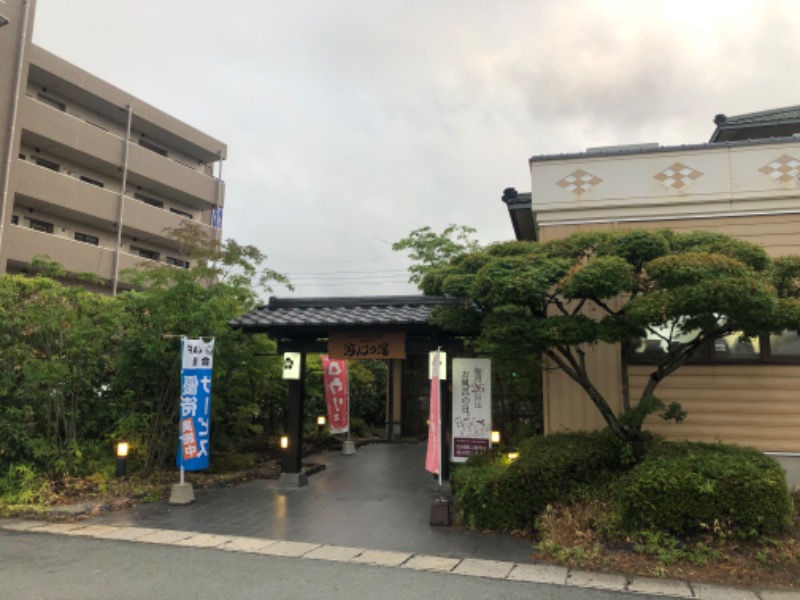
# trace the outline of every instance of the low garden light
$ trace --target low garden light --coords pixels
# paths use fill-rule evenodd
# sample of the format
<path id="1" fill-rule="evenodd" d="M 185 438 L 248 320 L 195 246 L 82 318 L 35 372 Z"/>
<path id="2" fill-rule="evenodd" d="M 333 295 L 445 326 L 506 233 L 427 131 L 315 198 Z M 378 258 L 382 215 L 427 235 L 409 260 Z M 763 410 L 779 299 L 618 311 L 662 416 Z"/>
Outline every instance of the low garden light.
<path id="1" fill-rule="evenodd" d="M 507 453 L 507 457 L 510 463 L 516 460 L 519 456 L 519 452 L 517 451 L 512 451 Z"/>
<path id="2" fill-rule="evenodd" d="M 127 476 L 127 460 L 129 449 L 129 444 L 126 442 L 120 442 L 116 444 L 115 452 L 116 454 L 116 465 L 115 478 L 121 478 Z"/>
<path id="3" fill-rule="evenodd" d="M 500 443 L 500 432 L 495 430 L 491 432 L 491 442 L 494 446 Z"/>
<path id="4" fill-rule="evenodd" d="M 289 445 L 289 440 L 288 436 L 281 436 L 280 441 L 280 445 L 281 449 L 287 449 Z"/>
<path id="5" fill-rule="evenodd" d="M 324 427 L 326 424 L 326 417 L 323 415 L 318 415 L 317 418 L 316 422 L 319 427 Z"/>

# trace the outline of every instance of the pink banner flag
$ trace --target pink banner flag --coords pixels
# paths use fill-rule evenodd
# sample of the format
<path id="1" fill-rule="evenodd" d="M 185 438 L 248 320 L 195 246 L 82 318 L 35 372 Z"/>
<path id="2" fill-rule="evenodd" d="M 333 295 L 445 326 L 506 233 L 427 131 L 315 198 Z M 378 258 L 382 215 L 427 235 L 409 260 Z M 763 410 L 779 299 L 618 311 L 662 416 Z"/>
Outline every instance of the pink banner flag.
<path id="1" fill-rule="evenodd" d="M 340 360 L 330 359 L 328 355 L 322 355 L 322 362 L 329 429 L 331 433 L 345 433 L 349 431 L 349 390 L 347 364 L 347 360 Z"/>
<path id="2" fill-rule="evenodd" d="M 427 452 L 425 469 L 434 474 L 440 474 L 441 452 L 440 444 L 441 440 L 440 425 L 441 427 L 440 410 L 440 352 L 437 350 L 433 355 L 431 378 L 430 399 L 429 426 Z"/>

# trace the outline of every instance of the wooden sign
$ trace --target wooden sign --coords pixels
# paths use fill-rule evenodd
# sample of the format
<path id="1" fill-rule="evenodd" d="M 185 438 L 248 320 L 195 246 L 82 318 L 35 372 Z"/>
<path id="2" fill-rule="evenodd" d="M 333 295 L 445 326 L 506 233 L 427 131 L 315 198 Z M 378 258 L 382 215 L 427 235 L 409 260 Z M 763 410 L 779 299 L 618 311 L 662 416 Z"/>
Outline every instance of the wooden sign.
<path id="1" fill-rule="evenodd" d="M 331 358 L 355 360 L 366 359 L 406 359 L 405 344 L 405 333 L 356 333 L 330 332 L 328 344 L 328 352 Z"/>

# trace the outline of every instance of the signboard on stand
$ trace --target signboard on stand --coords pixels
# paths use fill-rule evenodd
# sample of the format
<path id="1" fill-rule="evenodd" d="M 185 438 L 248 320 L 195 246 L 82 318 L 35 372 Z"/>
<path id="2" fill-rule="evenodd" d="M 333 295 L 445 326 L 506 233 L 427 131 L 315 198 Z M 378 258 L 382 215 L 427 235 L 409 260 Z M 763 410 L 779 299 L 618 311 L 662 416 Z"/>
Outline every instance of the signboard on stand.
<path id="1" fill-rule="evenodd" d="M 491 447 L 491 433 L 492 429 L 491 414 L 491 359 L 478 359 L 456 358 L 452 362 L 453 401 L 452 412 L 452 434 L 451 457 L 453 462 L 464 462 L 473 454 L 488 451 Z"/>
<path id="2" fill-rule="evenodd" d="M 209 467 L 211 385 L 213 361 L 214 339 L 207 341 L 201 338 L 181 338 L 182 358 L 179 434 L 180 445 L 176 464 L 184 470 L 193 471 L 205 469 Z"/>
<path id="3" fill-rule="evenodd" d="M 323 374 L 327 412 L 327 417 L 330 433 L 347 433 L 349 429 L 349 389 L 347 361 L 343 360 L 330 359 L 328 355 L 322 355 Z"/>

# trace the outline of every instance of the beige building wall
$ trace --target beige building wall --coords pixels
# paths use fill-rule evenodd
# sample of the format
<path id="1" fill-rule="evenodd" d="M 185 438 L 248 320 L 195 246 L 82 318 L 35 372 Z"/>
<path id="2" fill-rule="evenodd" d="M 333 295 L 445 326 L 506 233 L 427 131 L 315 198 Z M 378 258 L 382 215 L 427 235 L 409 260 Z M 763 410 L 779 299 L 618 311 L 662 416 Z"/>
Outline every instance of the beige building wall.
<path id="1" fill-rule="evenodd" d="M 105 280 L 110 291 L 121 270 L 152 260 L 187 267 L 187 257 L 181 255 L 178 244 L 165 233 L 187 221 L 198 224 L 210 238 L 220 238 L 220 229 L 213 227 L 213 213 L 224 206 L 224 184 L 219 176 L 228 149 L 223 143 L 29 42 L 35 3 L 22 0 L 9 0 L 0 6 L 11 23 L 0 30 L 0 49 L 4 56 L 19 56 L 20 61 L 0 61 L 0 95 L 8 101 L 0 103 L 0 119 L 9 126 L 2 129 L 3 220 L 0 236 L 0 272 L 27 273 L 33 256 L 46 255 L 62 264 L 70 273 L 92 272 Z M 29 10 L 27 35 L 22 34 L 26 6 Z M 14 138 L 3 138 L 11 130 Z"/>

